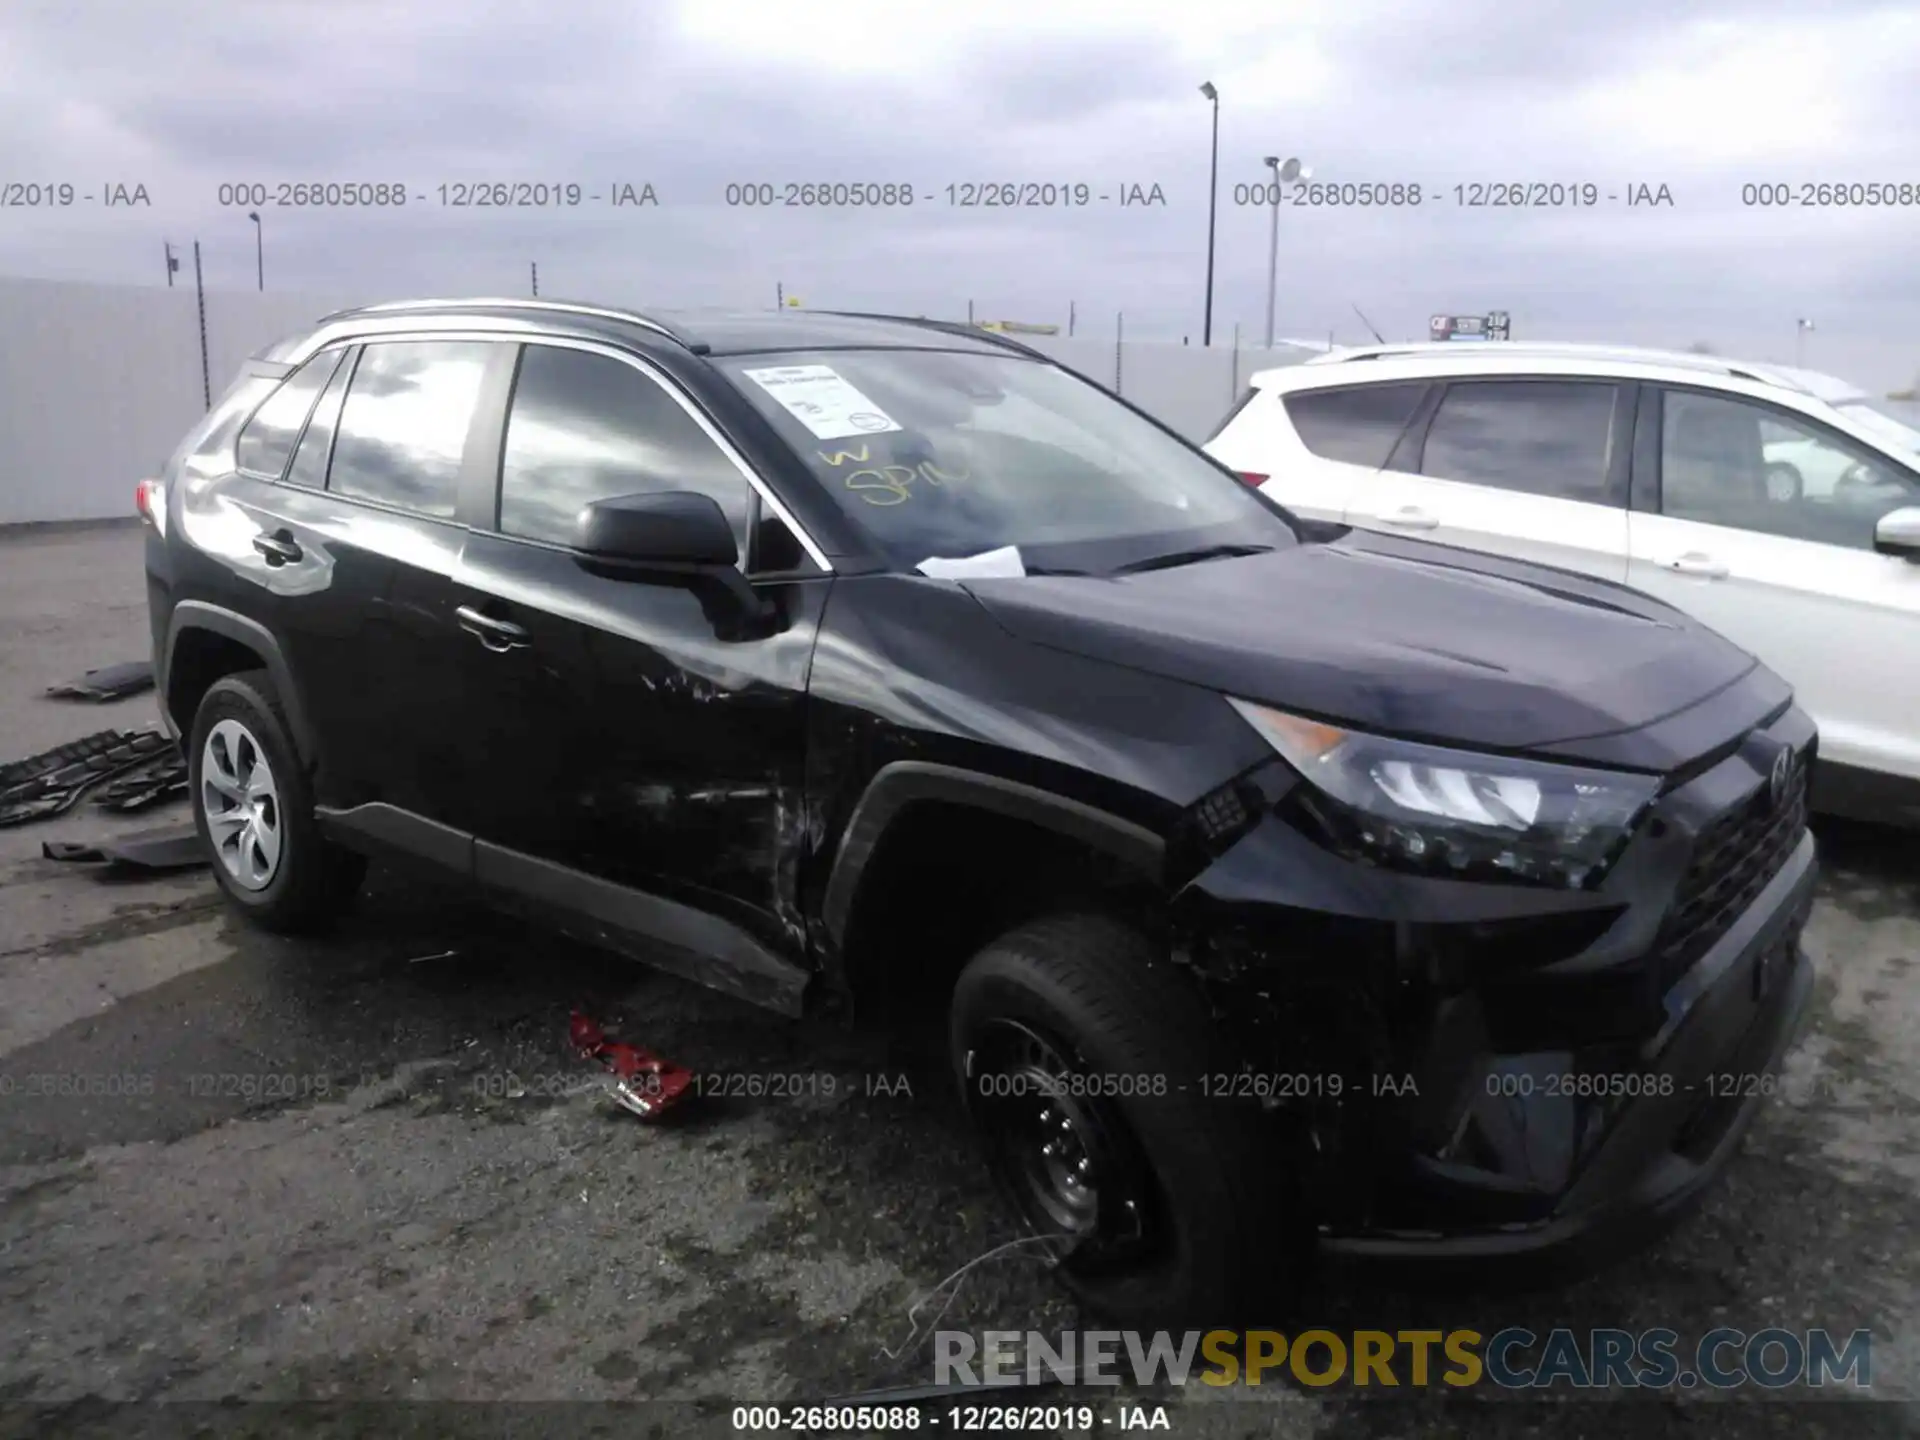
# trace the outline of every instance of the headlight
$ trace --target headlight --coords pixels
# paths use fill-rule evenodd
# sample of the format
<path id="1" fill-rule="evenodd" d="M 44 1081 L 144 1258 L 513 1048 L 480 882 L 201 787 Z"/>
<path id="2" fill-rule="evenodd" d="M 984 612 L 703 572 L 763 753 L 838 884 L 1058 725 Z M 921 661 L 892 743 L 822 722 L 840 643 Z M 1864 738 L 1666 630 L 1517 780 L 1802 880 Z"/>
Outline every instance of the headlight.
<path id="1" fill-rule="evenodd" d="M 1599 884 L 1659 788 L 1659 777 L 1467 752 L 1349 731 L 1227 696 L 1230 702 L 1312 787 L 1302 800 L 1335 849 L 1375 862 L 1434 875 L 1468 879 L 1499 879 L 1569 889 Z"/>

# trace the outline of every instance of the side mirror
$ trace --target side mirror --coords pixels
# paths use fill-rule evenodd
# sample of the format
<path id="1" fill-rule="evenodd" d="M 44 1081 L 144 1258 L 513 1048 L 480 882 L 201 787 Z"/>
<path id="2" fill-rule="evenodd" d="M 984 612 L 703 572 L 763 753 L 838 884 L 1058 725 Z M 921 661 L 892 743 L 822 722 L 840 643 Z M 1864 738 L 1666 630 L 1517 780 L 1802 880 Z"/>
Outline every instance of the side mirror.
<path id="1" fill-rule="evenodd" d="M 782 622 L 778 605 L 757 593 L 738 568 L 739 544 L 722 508 L 710 495 L 685 491 L 658 491 L 606 498 L 584 506 L 575 523 L 574 559 L 587 572 L 612 580 L 664 582 L 691 590 L 719 638 L 727 642 L 763 637 L 777 632 Z"/>
<path id="2" fill-rule="evenodd" d="M 1910 506 L 1893 510 L 1881 516 L 1876 525 L 1874 536 L 1874 549 L 1881 553 L 1901 556 L 1913 562 L 1920 562 L 1920 507 Z"/>
<path id="3" fill-rule="evenodd" d="M 739 558 L 737 541 L 721 507 L 711 496 L 688 491 L 668 491 L 625 495 L 592 502 L 582 509 L 576 521 L 575 548 L 583 559 L 612 567 L 683 569 L 699 567 L 733 567 Z"/>

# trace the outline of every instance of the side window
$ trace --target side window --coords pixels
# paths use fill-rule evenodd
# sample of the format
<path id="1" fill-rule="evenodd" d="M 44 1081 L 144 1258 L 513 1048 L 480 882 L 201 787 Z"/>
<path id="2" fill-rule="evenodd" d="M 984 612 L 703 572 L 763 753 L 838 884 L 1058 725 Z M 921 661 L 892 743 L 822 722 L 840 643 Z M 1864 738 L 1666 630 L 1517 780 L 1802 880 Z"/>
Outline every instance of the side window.
<path id="1" fill-rule="evenodd" d="M 752 572 L 759 574 L 781 574 L 799 571 L 817 571 L 794 531 L 776 514 L 765 506 L 756 494 L 753 498 L 753 537 L 748 559 Z"/>
<path id="2" fill-rule="evenodd" d="M 718 502 L 744 546 L 753 495 L 748 481 L 696 420 L 658 383 L 633 366 L 607 356 L 550 345 L 530 344 L 524 350 L 509 412 L 503 451 L 499 528 L 505 534 L 571 545 L 576 517 L 583 506 L 595 500 L 650 491 L 685 490 L 708 494 Z"/>
<path id="3" fill-rule="evenodd" d="M 1662 396 L 1661 512 L 1674 518 L 1871 551 L 1876 522 L 1889 511 L 1920 502 L 1920 481 L 1885 458 L 1786 413 L 1730 397 L 1669 390 Z"/>
<path id="4" fill-rule="evenodd" d="M 236 468 L 249 473 L 279 480 L 316 400 L 337 368 L 340 352 L 328 351 L 315 356 L 292 375 L 262 404 L 239 433 L 236 450 Z"/>
<path id="5" fill-rule="evenodd" d="M 461 462 L 491 346 L 484 342 L 434 342 L 375 343 L 364 348 L 350 380 L 338 424 L 327 485 L 330 491 L 398 506 L 437 518 L 451 518 L 455 512 Z"/>
<path id="6" fill-rule="evenodd" d="M 1421 472 L 1430 476 L 1555 498 L 1601 504 L 1620 503 L 1609 488 L 1618 387 L 1611 384 L 1582 381 L 1478 381 L 1450 386 L 1437 410 L 1425 440 Z"/>
<path id="7" fill-rule="evenodd" d="M 1423 399 L 1428 387 L 1423 383 L 1356 386 L 1351 388 L 1296 392 L 1283 397 L 1287 414 L 1307 451 L 1321 458 L 1377 469 L 1385 465 L 1395 445 Z"/>
<path id="8" fill-rule="evenodd" d="M 315 407 L 286 474 L 286 483 L 315 489 L 325 488 L 327 470 L 342 403 L 353 365 L 348 359 L 338 365 Z"/>

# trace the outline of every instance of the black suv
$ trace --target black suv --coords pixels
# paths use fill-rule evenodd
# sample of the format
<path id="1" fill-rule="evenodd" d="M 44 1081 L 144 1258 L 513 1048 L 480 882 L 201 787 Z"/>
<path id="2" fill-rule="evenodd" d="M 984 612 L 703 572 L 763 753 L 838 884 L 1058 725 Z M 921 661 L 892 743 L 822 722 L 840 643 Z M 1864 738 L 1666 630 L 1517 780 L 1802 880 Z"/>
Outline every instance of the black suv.
<path id="1" fill-rule="evenodd" d="M 257 357 L 142 496 L 159 689 L 191 762 L 193 805 L 221 887 L 243 914 L 281 930 L 323 923 L 350 899 L 370 851 L 425 861 L 565 930 L 786 1013 L 945 1014 L 954 1070 L 998 1178 L 1092 1307 L 1136 1324 L 1211 1323 L 1266 1297 L 1311 1253 L 1418 1260 L 1588 1255 L 1674 1216 L 1728 1159 L 1808 1005 L 1812 969 L 1799 941 L 1816 870 L 1804 799 L 1817 736 L 1780 678 L 1676 610 L 1622 587 L 1571 573 L 1356 531 L 1311 529 L 1140 411 L 1022 345 L 957 324 L 822 313 L 667 318 L 573 304 L 482 300 L 384 305 L 337 314 Z"/>

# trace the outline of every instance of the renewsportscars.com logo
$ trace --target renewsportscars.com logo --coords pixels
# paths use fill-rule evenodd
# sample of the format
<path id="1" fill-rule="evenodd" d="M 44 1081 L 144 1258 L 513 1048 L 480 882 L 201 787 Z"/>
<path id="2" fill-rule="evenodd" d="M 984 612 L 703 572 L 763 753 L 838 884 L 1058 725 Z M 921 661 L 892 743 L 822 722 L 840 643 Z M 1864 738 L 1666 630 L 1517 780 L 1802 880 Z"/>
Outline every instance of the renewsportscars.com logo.
<path id="1" fill-rule="evenodd" d="M 1688 1343 L 1673 1329 L 1554 1329 L 1542 1334 L 1512 1326 L 1487 1336 L 1475 1330 L 1306 1330 L 1290 1336 L 1277 1331 L 1140 1332 L 1134 1331 L 1041 1332 L 987 1331 L 980 1338 L 962 1330 L 935 1332 L 935 1384 L 990 1387 L 1046 1383 L 1150 1386 L 1200 1384 L 1219 1387 L 1289 1381 L 1306 1386 L 1404 1387 L 1493 1385 L 1503 1388 L 1779 1388 L 1871 1385 L 1871 1333 L 1863 1328 L 1840 1336 L 1826 1329 L 1717 1328 Z"/>

